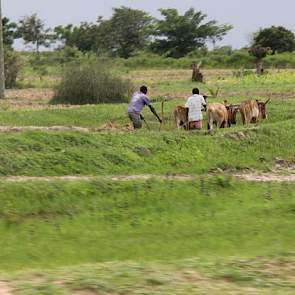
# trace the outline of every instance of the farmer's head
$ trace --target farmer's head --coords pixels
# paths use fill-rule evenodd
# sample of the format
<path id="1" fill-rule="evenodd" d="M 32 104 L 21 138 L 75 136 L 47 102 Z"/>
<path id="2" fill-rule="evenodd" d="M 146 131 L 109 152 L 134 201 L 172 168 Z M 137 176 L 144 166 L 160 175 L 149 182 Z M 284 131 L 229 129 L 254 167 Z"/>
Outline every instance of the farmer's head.
<path id="1" fill-rule="evenodd" d="M 198 88 L 194 88 L 192 91 L 193 96 L 194 95 L 199 94 L 199 89 Z"/>
<path id="2" fill-rule="evenodd" d="M 146 86 L 141 86 L 140 88 L 140 92 L 145 93 L 143 94 L 147 94 L 148 90 Z"/>

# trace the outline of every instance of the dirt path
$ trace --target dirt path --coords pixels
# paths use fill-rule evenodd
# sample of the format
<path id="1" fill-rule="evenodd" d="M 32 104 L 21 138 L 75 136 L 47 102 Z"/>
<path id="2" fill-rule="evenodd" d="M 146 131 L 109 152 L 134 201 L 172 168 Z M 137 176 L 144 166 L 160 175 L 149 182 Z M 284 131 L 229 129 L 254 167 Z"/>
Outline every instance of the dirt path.
<path id="1" fill-rule="evenodd" d="M 129 175 L 107 176 L 64 176 L 40 177 L 22 176 L 18 176 L 0 177 L 0 182 L 16 182 L 20 183 L 25 182 L 44 182 L 65 181 L 70 182 L 83 181 L 87 181 L 104 180 L 109 181 L 120 182 L 138 180 L 146 180 L 155 179 L 159 180 L 180 181 L 191 181 L 200 177 L 202 175 L 192 175 L 184 174 L 166 175 L 144 174 L 140 174 L 136 175 Z M 274 174 L 268 173 L 263 174 L 234 174 L 230 176 L 243 180 L 255 182 L 295 182 L 295 174 L 285 175 Z M 212 176 L 211 174 L 206 176 Z"/>
<path id="2" fill-rule="evenodd" d="M 130 124 L 129 124 L 125 126 L 119 126 L 113 123 L 107 123 L 98 128 L 88 128 L 84 127 L 68 126 L 47 126 L 49 127 L 41 126 L 0 126 L 0 133 L 14 133 L 28 131 L 43 131 L 47 132 L 52 131 L 63 131 L 61 132 L 73 131 L 85 133 L 98 132 L 111 131 L 122 132 L 131 131 L 133 130 Z"/>
<path id="3" fill-rule="evenodd" d="M 121 181 L 122 182 L 126 181 L 141 180 L 148 180 L 152 179 L 165 180 L 188 181 L 195 179 L 195 176 L 191 175 L 179 175 L 181 174 L 173 175 L 165 175 L 143 174 L 139 174 L 137 175 L 128 175 L 106 176 L 63 176 L 41 177 L 19 176 L 0 177 L 0 181 L 5 182 L 29 182 L 27 181 L 36 182 L 42 182 L 65 181 L 71 182 L 82 181 L 87 181 L 104 180 L 117 182 Z"/>
<path id="4" fill-rule="evenodd" d="M 0 281 L 0 295 L 12 295 L 12 291 L 11 289 L 6 282 Z"/>
<path id="5" fill-rule="evenodd" d="M 262 182 L 295 182 L 295 174 L 283 175 L 269 173 L 266 173 L 262 174 L 247 174 L 233 175 L 236 177 L 247 181 Z"/>

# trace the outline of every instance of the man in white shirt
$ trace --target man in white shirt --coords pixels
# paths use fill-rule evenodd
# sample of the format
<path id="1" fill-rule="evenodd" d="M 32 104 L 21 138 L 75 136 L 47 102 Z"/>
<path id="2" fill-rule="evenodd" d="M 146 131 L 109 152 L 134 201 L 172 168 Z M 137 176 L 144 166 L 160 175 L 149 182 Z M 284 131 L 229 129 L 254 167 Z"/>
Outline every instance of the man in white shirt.
<path id="1" fill-rule="evenodd" d="M 202 122 L 203 118 L 202 111 L 205 106 L 206 108 L 206 102 L 203 96 L 199 94 L 199 89 L 195 87 L 192 91 L 192 96 L 188 98 L 188 99 L 185 105 L 189 110 L 188 113 L 189 129 L 191 130 L 195 129 L 199 130 L 202 129 Z"/>

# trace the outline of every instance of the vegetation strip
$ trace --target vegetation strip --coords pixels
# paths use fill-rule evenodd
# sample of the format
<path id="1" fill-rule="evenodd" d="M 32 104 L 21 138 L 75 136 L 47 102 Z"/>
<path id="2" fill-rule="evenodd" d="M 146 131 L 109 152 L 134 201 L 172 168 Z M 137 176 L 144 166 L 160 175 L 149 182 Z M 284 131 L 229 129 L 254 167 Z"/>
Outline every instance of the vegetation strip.
<path id="1" fill-rule="evenodd" d="M 8 289 L 5 283 L 0 283 L 0 294 L 24 294 L 138 294 L 138 289 L 144 294 L 209 294 L 262 294 L 291 294 L 294 289 L 294 274 L 293 270 L 295 265 L 294 255 L 290 254 L 284 257 L 272 258 L 268 257 L 244 258 L 237 257 L 228 259 L 206 260 L 199 258 L 195 258 L 163 263 L 157 262 L 137 262 L 133 261 L 123 262 L 111 262 L 83 265 L 44 271 L 21 272 L 9 277 L 9 282 L 13 287 Z"/>
<path id="2" fill-rule="evenodd" d="M 0 177 L 0 182 L 25 182 L 29 181 L 34 182 L 43 182 L 66 181 L 70 182 L 81 181 L 93 181 L 97 180 L 120 181 L 125 181 L 146 180 L 155 179 L 159 180 L 180 181 L 191 181 L 197 178 L 203 177 L 203 175 L 191 175 L 185 174 L 167 175 L 145 174 L 140 174 L 136 175 L 129 175 L 107 176 L 50 176 L 43 177 L 23 176 L 18 176 Z M 233 175 L 226 174 L 226 176 L 238 178 L 245 181 L 264 182 L 295 182 L 295 174 L 285 175 L 281 175 L 270 173 L 252 174 L 231 174 Z M 211 175 L 205 175 L 207 177 Z"/>

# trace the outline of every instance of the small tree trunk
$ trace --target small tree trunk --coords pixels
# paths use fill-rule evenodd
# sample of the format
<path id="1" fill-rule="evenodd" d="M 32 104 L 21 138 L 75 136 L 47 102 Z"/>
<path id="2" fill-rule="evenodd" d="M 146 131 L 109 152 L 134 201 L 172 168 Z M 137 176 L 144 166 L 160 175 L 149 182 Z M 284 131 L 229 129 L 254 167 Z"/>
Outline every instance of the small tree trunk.
<path id="1" fill-rule="evenodd" d="M 263 63 L 262 59 L 258 59 L 260 60 L 256 60 L 255 65 L 256 63 L 256 71 L 257 75 L 263 75 L 264 70 L 263 67 Z"/>
<path id="2" fill-rule="evenodd" d="M 3 34 L 2 15 L 2 5 L 1 0 L 0 1 L 0 99 L 4 99 L 5 97 L 5 81 L 4 62 L 4 53 L 3 38 Z"/>
<path id="3" fill-rule="evenodd" d="M 192 81 L 199 82 L 203 83 L 203 75 L 200 71 L 199 67 L 194 63 L 192 65 Z"/>

